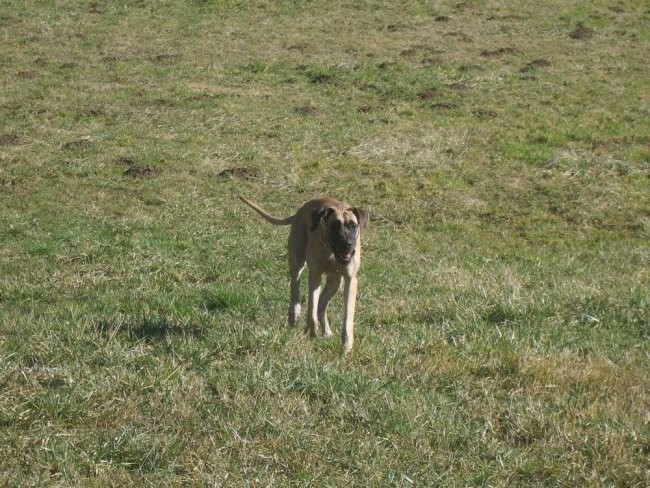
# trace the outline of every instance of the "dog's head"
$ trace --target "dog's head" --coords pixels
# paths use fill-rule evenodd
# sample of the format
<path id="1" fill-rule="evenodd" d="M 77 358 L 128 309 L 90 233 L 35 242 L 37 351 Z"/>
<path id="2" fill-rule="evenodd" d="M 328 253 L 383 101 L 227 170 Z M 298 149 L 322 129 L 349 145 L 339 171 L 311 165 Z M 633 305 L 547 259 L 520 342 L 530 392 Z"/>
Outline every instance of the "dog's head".
<path id="1" fill-rule="evenodd" d="M 360 235 L 360 231 L 364 229 L 368 222 L 369 218 L 369 213 L 365 210 L 341 205 L 339 206 L 322 206 L 315 209 L 312 213 L 312 223 L 311 232 L 319 229 L 324 241 L 328 246 L 332 252 L 337 262 L 342 265 L 346 265 L 351 262 L 356 252 L 357 244 Z"/>

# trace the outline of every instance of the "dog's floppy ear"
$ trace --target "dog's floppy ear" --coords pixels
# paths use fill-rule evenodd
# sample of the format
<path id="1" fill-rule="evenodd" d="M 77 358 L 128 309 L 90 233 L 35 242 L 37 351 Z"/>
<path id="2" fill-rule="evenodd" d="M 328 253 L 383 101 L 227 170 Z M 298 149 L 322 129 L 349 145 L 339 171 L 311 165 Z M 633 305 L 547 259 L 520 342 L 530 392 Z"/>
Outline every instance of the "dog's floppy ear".
<path id="1" fill-rule="evenodd" d="M 357 218 L 359 228 L 363 230 L 366 226 L 369 220 L 369 212 L 363 209 L 357 208 L 352 208 L 351 210 Z"/>
<path id="2" fill-rule="evenodd" d="M 321 206 L 312 211 L 311 217 L 312 219 L 312 225 L 309 231 L 313 231 L 317 229 L 322 219 L 333 212 L 335 210 L 330 207 Z"/>

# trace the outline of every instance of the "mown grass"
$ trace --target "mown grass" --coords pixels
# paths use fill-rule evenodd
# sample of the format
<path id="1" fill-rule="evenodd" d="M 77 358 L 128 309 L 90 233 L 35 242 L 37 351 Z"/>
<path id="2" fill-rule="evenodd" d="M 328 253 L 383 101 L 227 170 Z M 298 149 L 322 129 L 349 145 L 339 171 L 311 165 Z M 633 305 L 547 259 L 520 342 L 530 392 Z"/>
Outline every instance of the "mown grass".
<path id="1" fill-rule="evenodd" d="M 648 486 L 648 377 L 648 233 L 648 9 L 641 2 L 606 2 L 236 2 L 4 2 L 0 7 L 1 77 L 0 108 L 0 474 L 6 486 L 238 485 Z M 244 194 L 278 214 L 287 214 L 315 195 L 329 194 L 371 210 L 371 223 L 364 240 L 354 354 L 343 360 L 337 338 L 311 340 L 287 327 L 286 229 L 270 227 L 237 202 L 236 194 Z M 341 321 L 340 296 L 332 303 L 332 324 Z"/>

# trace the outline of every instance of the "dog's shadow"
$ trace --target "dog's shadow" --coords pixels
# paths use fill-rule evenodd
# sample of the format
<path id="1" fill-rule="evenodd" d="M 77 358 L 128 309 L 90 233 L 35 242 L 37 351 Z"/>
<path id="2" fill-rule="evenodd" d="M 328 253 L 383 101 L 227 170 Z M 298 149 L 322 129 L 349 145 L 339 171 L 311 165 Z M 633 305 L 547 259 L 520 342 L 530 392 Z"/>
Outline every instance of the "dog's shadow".
<path id="1" fill-rule="evenodd" d="M 192 324 L 183 324 L 177 323 L 166 317 L 120 317 L 118 318 L 104 319 L 94 323 L 92 328 L 94 333 L 102 337 L 109 338 L 121 337 L 136 341 L 142 341 L 154 343 L 166 341 L 168 338 L 199 337 L 202 335 L 202 331 L 196 326 Z"/>

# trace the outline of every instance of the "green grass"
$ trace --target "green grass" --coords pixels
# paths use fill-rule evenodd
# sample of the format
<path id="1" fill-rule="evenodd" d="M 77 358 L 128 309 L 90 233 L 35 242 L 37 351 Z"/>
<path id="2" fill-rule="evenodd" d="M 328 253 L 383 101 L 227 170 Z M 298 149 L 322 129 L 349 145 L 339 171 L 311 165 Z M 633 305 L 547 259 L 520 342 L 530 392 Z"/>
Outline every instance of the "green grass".
<path id="1" fill-rule="evenodd" d="M 0 7 L 0 433 L 0 485 L 13 486 L 215 485 L 220 486 L 647 486 L 650 482 L 647 376 L 650 372 L 649 151 L 650 121 L 647 97 L 648 8 L 641 2 L 495 2 L 229 2 L 4 2 Z M 341 358 L 338 338 L 312 340 L 287 327 L 286 228 L 270 227 L 236 199 L 239 193 L 284 216 L 312 197 L 327 194 L 371 210 L 360 277 L 355 350 L 349 359 Z M 330 323 L 341 323 L 341 296 L 333 300 Z"/>

